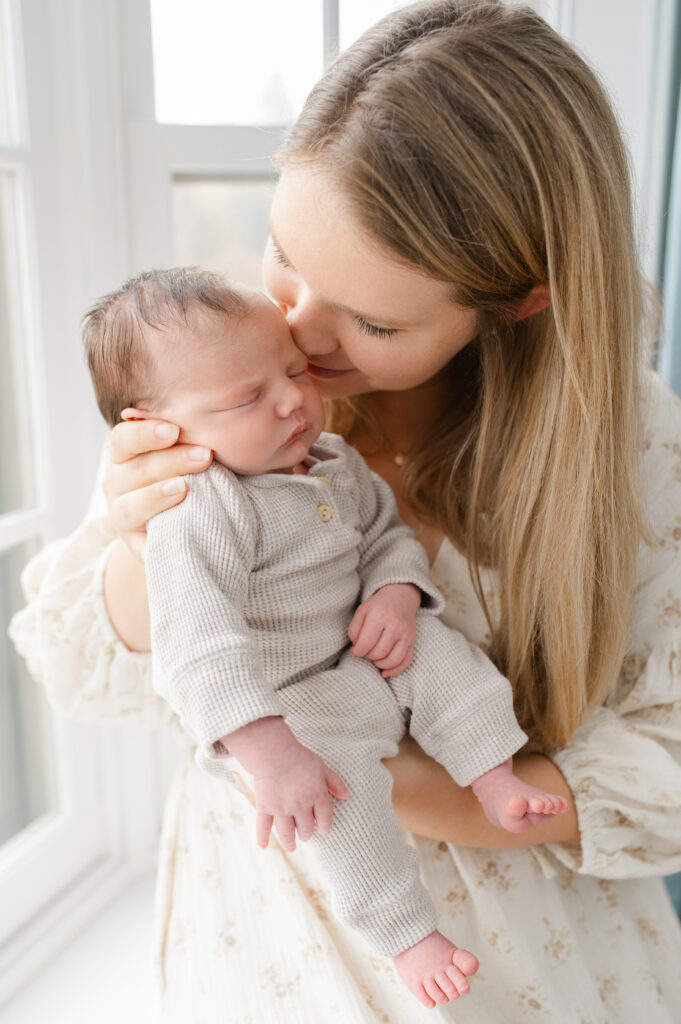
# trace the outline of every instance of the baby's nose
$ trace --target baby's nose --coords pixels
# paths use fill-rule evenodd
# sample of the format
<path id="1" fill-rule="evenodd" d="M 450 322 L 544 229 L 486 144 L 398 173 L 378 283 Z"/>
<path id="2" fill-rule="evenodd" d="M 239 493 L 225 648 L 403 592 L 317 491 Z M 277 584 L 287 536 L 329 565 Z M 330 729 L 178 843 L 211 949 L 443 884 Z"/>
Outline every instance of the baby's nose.
<path id="1" fill-rule="evenodd" d="M 290 380 L 279 402 L 279 411 L 281 416 L 285 418 L 303 405 L 304 399 L 303 390 Z"/>

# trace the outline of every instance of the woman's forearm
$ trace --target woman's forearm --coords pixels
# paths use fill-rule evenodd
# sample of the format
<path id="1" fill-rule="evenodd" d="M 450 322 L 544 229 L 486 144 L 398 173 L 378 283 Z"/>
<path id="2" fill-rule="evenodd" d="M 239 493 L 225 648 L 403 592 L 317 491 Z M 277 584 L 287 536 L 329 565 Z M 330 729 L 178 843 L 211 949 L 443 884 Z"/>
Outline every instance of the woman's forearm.
<path id="1" fill-rule="evenodd" d="M 145 570 L 144 563 L 132 553 L 130 549 L 122 540 L 117 540 L 113 546 L 104 574 L 104 596 L 106 607 L 114 629 L 123 642 L 131 651 L 144 652 L 150 651 L 150 635 L 149 612 Z"/>
<path id="2" fill-rule="evenodd" d="M 501 848 L 533 845 L 548 842 L 579 842 L 580 837 L 576 810 L 572 794 L 562 774 L 552 761 L 540 754 L 521 754 L 514 758 L 514 770 L 518 776 L 540 788 L 565 797 L 568 802 L 568 811 L 519 834 L 512 834 L 489 823 L 471 789 L 459 787 L 442 767 L 427 756 L 411 737 L 405 737 L 397 757 L 384 761 L 394 778 L 393 803 L 398 819 L 405 830 L 435 839 L 465 846 Z"/>

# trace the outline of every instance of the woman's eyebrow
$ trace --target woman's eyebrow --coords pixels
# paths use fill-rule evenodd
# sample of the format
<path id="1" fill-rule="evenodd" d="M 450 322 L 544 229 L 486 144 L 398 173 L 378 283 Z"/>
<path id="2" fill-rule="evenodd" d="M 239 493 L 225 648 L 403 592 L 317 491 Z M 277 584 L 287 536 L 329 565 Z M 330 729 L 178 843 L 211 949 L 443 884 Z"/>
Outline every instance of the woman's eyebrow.
<path id="1" fill-rule="evenodd" d="M 364 320 L 370 323 L 383 326 L 389 329 L 404 329 L 414 325 L 408 322 L 397 322 L 392 319 L 361 312 L 353 309 L 341 303 L 326 300 L 328 304 L 334 308 L 347 313 L 354 318 Z M 285 258 L 287 263 L 291 269 L 295 271 L 295 267 L 285 253 L 270 224 L 270 234 L 274 248 Z"/>

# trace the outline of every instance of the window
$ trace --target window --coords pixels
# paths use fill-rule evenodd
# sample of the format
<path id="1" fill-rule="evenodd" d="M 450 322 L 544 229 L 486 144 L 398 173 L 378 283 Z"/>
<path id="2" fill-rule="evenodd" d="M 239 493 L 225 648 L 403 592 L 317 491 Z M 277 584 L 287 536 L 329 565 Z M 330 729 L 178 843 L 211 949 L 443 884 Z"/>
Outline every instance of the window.
<path id="1" fill-rule="evenodd" d="M 40 409 L 42 392 L 40 375 L 36 359 L 34 268 L 30 252 L 30 175 L 32 154 L 26 143 L 28 136 L 19 67 L 17 10 L 6 0 L 0 6 L 0 135 L 3 143 L 0 153 L 0 336 L 4 340 L 0 352 L 0 622 L 0 760 L 0 845 L 55 807 L 53 752 L 45 703 L 7 638 L 7 624 L 14 611 L 23 603 L 18 584 L 19 570 L 41 543 L 49 521 L 45 481 L 39 453 L 43 437 Z"/>
<path id="2" fill-rule="evenodd" d="M 123 250 L 116 233 L 121 220 L 111 180 L 116 168 L 115 135 L 97 137 L 105 105 L 119 85 L 113 82 L 108 97 L 101 85 L 110 65 L 100 68 L 99 41 L 110 36 L 104 0 L 57 9 L 49 0 L 0 0 L 0 887 L 0 1002 L 66 940 L 87 913 L 94 913 L 134 871 L 131 849 L 142 858 L 156 833 L 158 800 L 153 774 L 139 757 L 133 771 L 140 782 L 121 814 L 113 781 L 133 772 L 126 750 L 135 748 L 104 731 L 94 732 L 53 715 L 41 686 L 33 681 L 8 639 L 6 626 L 13 612 L 23 605 L 18 574 L 31 556 L 48 541 L 75 528 L 85 509 L 105 432 L 96 415 L 78 342 L 78 317 L 89 301 L 122 275 L 123 265 L 115 260 Z M 93 46 L 80 49 L 81 37 L 90 32 Z M 136 829 L 128 822 L 137 815 Z"/>

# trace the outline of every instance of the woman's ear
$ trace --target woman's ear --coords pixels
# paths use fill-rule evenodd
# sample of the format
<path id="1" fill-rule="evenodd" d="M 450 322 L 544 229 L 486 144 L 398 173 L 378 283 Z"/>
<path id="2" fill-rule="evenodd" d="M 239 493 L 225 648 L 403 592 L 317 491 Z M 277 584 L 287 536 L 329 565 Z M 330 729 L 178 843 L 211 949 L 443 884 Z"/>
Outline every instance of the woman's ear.
<path id="1" fill-rule="evenodd" d="M 520 321 L 529 317 L 547 308 L 551 303 L 551 292 L 548 284 L 541 284 L 533 287 L 523 300 L 519 304 L 516 308 L 513 320 Z"/>

